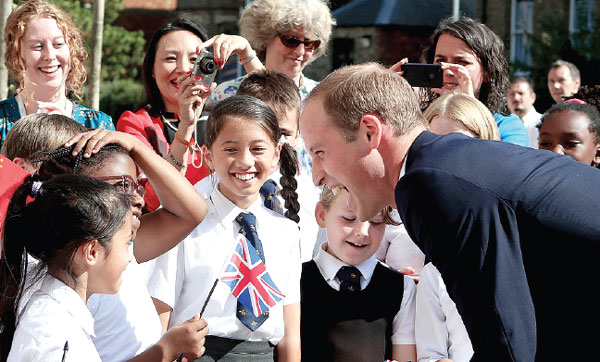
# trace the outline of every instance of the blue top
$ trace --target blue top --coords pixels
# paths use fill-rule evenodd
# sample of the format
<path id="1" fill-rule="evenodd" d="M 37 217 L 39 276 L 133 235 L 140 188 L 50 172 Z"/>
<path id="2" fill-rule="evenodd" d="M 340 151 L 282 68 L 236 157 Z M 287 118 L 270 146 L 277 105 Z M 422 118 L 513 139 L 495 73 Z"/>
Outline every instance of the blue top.
<path id="1" fill-rule="evenodd" d="M 529 146 L 529 139 L 528 132 L 521 119 L 517 115 L 513 114 L 506 116 L 498 113 L 494 113 L 494 117 L 498 127 L 501 139 L 501 141 L 506 142 L 512 143 L 524 146 Z"/>
<path id="2" fill-rule="evenodd" d="M 90 129 L 104 128 L 103 129 L 115 130 L 115 128 L 111 117 L 103 112 L 90 109 L 75 103 L 73 103 L 73 113 L 72 118 L 79 123 Z M 12 127 L 21 117 L 18 102 L 14 96 L 0 102 L 0 148 L 1 148 L 6 137 L 6 136 Z"/>

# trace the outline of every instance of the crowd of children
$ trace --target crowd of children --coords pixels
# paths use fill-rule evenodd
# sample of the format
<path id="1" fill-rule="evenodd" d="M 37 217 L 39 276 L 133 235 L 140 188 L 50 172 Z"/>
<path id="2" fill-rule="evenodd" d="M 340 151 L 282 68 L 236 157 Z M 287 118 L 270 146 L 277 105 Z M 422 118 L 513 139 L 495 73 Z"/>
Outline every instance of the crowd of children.
<path id="1" fill-rule="evenodd" d="M 199 136 L 196 122 L 211 91 L 188 74 L 206 34 L 186 17 L 167 22 L 156 35 L 145 62 L 147 105 L 136 113 L 125 111 L 115 130 L 105 114 L 83 108 L 65 97 L 80 92 L 81 72 L 75 51 L 79 36 L 62 10 L 41 0 L 30 0 L 13 11 L 6 29 L 20 21 L 20 31 L 8 32 L 7 41 L 41 54 L 38 58 L 58 60 L 40 67 L 26 62 L 18 72 L 21 82 L 18 96 L 0 103 L 2 162 L 20 167 L 28 175 L 19 174 L 16 188 L 2 187 L 3 196 L 11 201 L 2 213 L 0 279 L 0 360 L 15 361 L 324 361 L 470 361 L 473 351 L 466 328 L 438 270 L 411 241 L 395 210 L 388 208 L 366 221 L 359 221 L 344 187 L 316 187 L 301 155 L 306 155 L 298 125 L 302 102 L 298 84 L 285 74 L 257 67 L 249 43 L 239 36 L 214 37 L 206 43 L 219 48 L 225 58 L 234 53 L 247 59 L 249 74 L 236 85 L 237 94 L 215 101 Z M 588 89 L 546 112 L 540 124 L 539 148 L 566 155 L 594 167 L 600 166 L 600 97 Z M 490 111 L 471 83 L 470 93 L 444 92 L 423 111 L 431 132 L 499 141 L 498 114 Z M 435 39 L 444 42 L 449 34 L 441 33 Z M 44 25 L 53 31 L 42 34 L 39 28 Z M 6 58 L 17 65 L 17 54 Z M 224 52 L 226 42 L 236 46 Z"/>

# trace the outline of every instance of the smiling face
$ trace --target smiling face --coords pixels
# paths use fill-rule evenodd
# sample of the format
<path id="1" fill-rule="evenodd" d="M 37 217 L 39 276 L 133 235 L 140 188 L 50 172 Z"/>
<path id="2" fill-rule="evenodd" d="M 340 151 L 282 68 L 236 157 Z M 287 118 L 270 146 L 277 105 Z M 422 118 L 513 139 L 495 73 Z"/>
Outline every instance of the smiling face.
<path id="1" fill-rule="evenodd" d="M 481 86 L 484 80 L 484 70 L 478 57 L 472 49 L 462 40 L 452 35 L 445 33 L 439 36 L 435 50 L 434 63 L 439 64 L 443 62 L 457 64 L 464 66 L 471 76 L 473 84 L 474 97 L 478 98 Z M 447 93 L 453 90 L 458 86 L 458 82 L 456 78 L 449 69 L 445 69 L 443 77 L 444 85 L 441 89 L 441 94 Z"/>
<path id="2" fill-rule="evenodd" d="M 276 36 L 266 45 L 265 67 L 270 70 L 277 71 L 288 76 L 298 84 L 299 78 L 302 71 L 309 62 L 313 53 L 313 49 L 306 49 L 304 45 L 300 44 L 294 48 L 290 48 L 284 45 L 279 36 Z M 294 32 L 281 35 L 294 37 L 301 41 L 308 40 L 313 40 L 316 38 L 311 34 L 306 34 L 301 28 Z"/>
<path id="3" fill-rule="evenodd" d="M 178 110 L 177 90 L 178 90 L 177 78 L 183 74 L 189 72 L 192 68 L 197 56 L 196 50 L 202 42 L 200 38 L 188 31 L 182 30 L 176 30 L 165 34 L 158 42 L 153 70 L 153 77 L 160 92 L 165 106 L 166 111 L 176 113 Z"/>
<path id="4" fill-rule="evenodd" d="M 109 248 L 100 247 L 99 251 L 100 255 L 95 271 L 93 284 L 87 287 L 94 293 L 113 294 L 118 293 L 122 280 L 122 274 L 132 259 L 132 255 L 130 249 L 132 238 L 131 211 L 126 218 L 121 228 L 115 234 L 111 240 Z"/>
<path id="5" fill-rule="evenodd" d="M 341 189 L 334 197 L 329 207 L 325 208 L 321 202 L 317 204 L 316 216 L 318 224 L 326 229 L 327 235 L 328 247 L 327 252 L 348 264 L 355 265 L 359 264 L 371 257 L 379 248 L 385 229 L 385 224 L 381 213 L 365 222 L 360 221 L 355 212 L 348 207 L 349 195 L 347 191 Z"/>
<path id="6" fill-rule="evenodd" d="M 124 154 L 115 154 L 115 156 L 110 158 L 104 165 L 103 167 L 94 170 L 89 176 L 98 178 L 100 177 L 123 176 L 128 176 L 135 180 L 137 180 L 136 166 L 132 158 Z M 140 218 L 142 214 L 142 210 L 145 204 L 144 199 L 137 193 L 130 195 L 132 214 L 132 220 L 131 224 L 132 228 L 132 240 L 135 240 L 136 234 L 140 224 Z M 119 187 L 123 181 L 118 179 L 113 180 L 104 181 Z"/>
<path id="7" fill-rule="evenodd" d="M 70 70 L 70 58 L 69 47 L 62 32 L 53 18 L 39 17 L 33 19 L 27 24 L 25 32 L 20 41 L 20 54 L 25 70 L 25 87 L 34 93 L 32 94 L 40 93 L 38 98 L 51 94 L 65 94 L 65 82 Z"/>
<path id="8" fill-rule="evenodd" d="M 360 220 L 367 220 L 379 212 L 393 200 L 395 181 L 392 186 L 387 184 L 385 167 L 382 156 L 369 142 L 374 136 L 362 121 L 355 140 L 351 142 L 346 141 L 341 131 L 333 125 L 326 115 L 322 100 L 314 98 L 306 102 L 301 116 L 300 131 L 307 149 L 313 160 L 312 174 L 315 185 L 327 185 L 331 188 L 342 185 L 349 191 L 349 207 L 356 211 Z M 372 192 L 372 190 L 379 190 L 379 192 Z"/>
<path id="9" fill-rule="evenodd" d="M 254 120 L 230 116 L 225 122 L 211 146 L 205 153 L 205 158 L 210 168 L 214 170 L 220 181 L 219 188 L 222 194 L 240 208 L 247 209 L 258 197 L 260 188 L 278 165 L 280 149 L 262 127 Z"/>
<path id="10" fill-rule="evenodd" d="M 578 161 L 596 167 L 600 162 L 600 145 L 597 141 L 597 135 L 589 130 L 590 125 L 590 121 L 584 113 L 569 110 L 564 111 L 554 112 L 545 118 L 540 128 L 539 149 L 545 149 L 563 155 L 567 155 Z"/>

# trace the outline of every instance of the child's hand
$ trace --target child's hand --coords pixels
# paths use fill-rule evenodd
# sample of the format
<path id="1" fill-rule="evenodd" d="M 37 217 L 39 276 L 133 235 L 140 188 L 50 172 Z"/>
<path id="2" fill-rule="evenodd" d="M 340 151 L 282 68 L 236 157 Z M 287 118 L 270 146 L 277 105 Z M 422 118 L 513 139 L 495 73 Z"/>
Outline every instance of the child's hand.
<path id="1" fill-rule="evenodd" d="M 401 273 L 406 276 L 407 276 L 415 281 L 415 283 L 418 283 L 420 275 L 421 274 L 417 274 L 415 269 L 409 266 L 398 271 Z"/>
<path id="2" fill-rule="evenodd" d="M 204 343 L 209 330 L 206 321 L 202 319 L 197 314 L 189 320 L 185 322 L 170 328 L 157 343 L 161 345 L 166 352 L 166 355 L 174 361 L 181 354 L 183 354 L 181 361 L 192 361 L 202 356 L 205 350 Z"/>
<path id="3" fill-rule="evenodd" d="M 103 147 L 108 144 L 117 144 L 130 153 L 133 149 L 137 140 L 134 136 L 127 133 L 102 129 L 98 129 L 87 132 L 81 133 L 71 138 L 65 145 L 65 147 L 69 147 L 75 144 L 73 151 L 73 156 L 77 156 L 84 149 L 84 157 L 89 157 L 98 152 Z"/>

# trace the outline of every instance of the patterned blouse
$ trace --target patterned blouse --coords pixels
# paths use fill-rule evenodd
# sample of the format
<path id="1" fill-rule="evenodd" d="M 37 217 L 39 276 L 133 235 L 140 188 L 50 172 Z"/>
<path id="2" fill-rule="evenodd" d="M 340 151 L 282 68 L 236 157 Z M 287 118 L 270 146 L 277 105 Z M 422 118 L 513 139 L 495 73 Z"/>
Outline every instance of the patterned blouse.
<path id="1" fill-rule="evenodd" d="M 76 121 L 82 124 L 89 129 L 104 128 L 102 129 L 116 130 L 110 116 L 102 112 L 87 108 L 73 102 L 73 111 L 72 118 Z M 23 116 L 24 116 L 19 109 L 19 103 L 14 96 L 0 102 L 0 148 L 2 146 L 7 134 L 16 122 Z"/>

